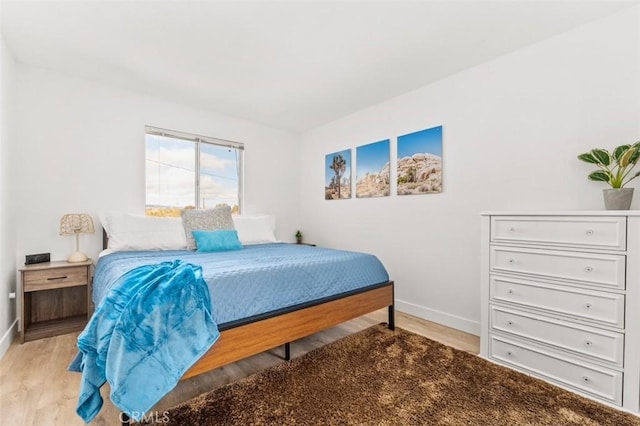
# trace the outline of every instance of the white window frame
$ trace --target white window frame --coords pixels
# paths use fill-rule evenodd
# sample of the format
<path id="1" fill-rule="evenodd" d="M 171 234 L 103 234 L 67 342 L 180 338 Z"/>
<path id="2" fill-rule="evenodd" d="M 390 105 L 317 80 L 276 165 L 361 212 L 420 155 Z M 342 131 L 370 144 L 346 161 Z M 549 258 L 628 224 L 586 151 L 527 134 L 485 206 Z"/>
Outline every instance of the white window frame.
<path id="1" fill-rule="evenodd" d="M 244 201 L 244 144 L 239 142 L 199 135 L 178 131 L 160 128 L 146 125 L 145 128 L 145 135 L 153 135 L 188 141 L 195 142 L 195 203 L 196 209 L 201 209 L 200 186 L 200 148 L 202 143 L 235 149 L 239 151 L 238 166 L 238 213 L 242 213 Z M 146 187 L 145 189 L 145 206 L 146 204 Z"/>

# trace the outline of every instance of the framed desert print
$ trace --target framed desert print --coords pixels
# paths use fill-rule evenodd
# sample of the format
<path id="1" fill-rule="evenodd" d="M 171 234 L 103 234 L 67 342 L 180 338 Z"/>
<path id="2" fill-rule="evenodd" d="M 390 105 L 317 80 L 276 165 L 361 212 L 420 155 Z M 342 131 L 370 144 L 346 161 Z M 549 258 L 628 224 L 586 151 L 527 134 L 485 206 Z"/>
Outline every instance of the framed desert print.
<path id="1" fill-rule="evenodd" d="M 381 141 L 357 147 L 356 150 L 356 197 L 360 198 L 381 197 L 390 195 L 390 140 L 386 139 Z"/>
<path id="2" fill-rule="evenodd" d="M 397 195 L 404 195 L 438 193 L 442 192 L 442 126 L 435 127 L 399 136 L 397 142 Z"/>
<path id="3" fill-rule="evenodd" d="M 325 160 L 325 200 L 347 199 L 351 197 L 351 149 L 346 150 L 326 155 Z"/>

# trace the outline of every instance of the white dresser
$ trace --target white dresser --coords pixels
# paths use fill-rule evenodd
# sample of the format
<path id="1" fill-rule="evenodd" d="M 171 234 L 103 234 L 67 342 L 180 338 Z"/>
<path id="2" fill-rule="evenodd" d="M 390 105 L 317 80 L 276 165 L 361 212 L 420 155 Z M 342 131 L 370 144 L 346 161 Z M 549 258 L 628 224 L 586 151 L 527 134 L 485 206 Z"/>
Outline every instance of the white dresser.
<path id="1" fill-rule="evenodd" d="M 640 211 L 574 211 L 570 212 L 488 212 L 482 214 L 481 356 L 493 361 L 541 378 L 584 395 L 636 413 L 640 413 Z"/>

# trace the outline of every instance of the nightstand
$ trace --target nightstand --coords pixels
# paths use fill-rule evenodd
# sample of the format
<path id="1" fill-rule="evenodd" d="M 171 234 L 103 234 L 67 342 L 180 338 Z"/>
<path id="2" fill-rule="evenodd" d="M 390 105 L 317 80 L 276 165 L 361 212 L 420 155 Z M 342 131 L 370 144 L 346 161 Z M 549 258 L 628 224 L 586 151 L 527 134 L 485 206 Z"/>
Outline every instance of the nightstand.
<path id="1" fill-rule="evenodd" d="M 72 263 L 62 261 L 28 265 L 20 269 L 22 287 L 21 320 L 22 324 L 21 342 L 29 341 L 82 330 L 86 324 L 91 313 L 90 283 L 92 260 Z"/>

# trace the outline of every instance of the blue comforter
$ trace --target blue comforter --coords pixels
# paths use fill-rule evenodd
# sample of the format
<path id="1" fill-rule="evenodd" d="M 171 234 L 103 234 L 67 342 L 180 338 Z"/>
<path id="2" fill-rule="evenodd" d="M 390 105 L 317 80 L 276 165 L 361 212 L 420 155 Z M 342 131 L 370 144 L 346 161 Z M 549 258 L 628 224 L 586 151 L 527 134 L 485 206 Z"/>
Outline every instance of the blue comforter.
<path id="1" fill-rule="evenodd" d="M 270 244 L 248 245 L 239 250 L 209 253 L 190 251 L 118 252 L 101 257 L 96 267 L 93 284 L 93 299 L 96 307 L 120 276 L 130 269 L 147 264 L 179 259 L 189 263 L 202 266 L 204 278 L 209 288 L 212 302 L 212 311 L 214 319 L 219 325 L 359 289 L 364 287 L 387 282 L 390 278 L 380 260 L 370 254 L 293 244 L 274 243 Z"/>
<path id="2" fill-rule="evenodd" d="M 74 371 L 82 371 L 82 379 L 77 411 L 86 423 L 90 421 L 98 414 L 103 402 L 98 389 L 108 380 L 111 388 L 111 399 L 116 406 L 136 421 L 177 384 L 182 376 L 213 344 L 219 337 L 218 328 L 212 317 L 210 295 L 200 267 L 176 260 L 137 267 L 121 276 L 113 283 L 85 329 L 78 338 L 79 354 L 69 368 Z"/>

